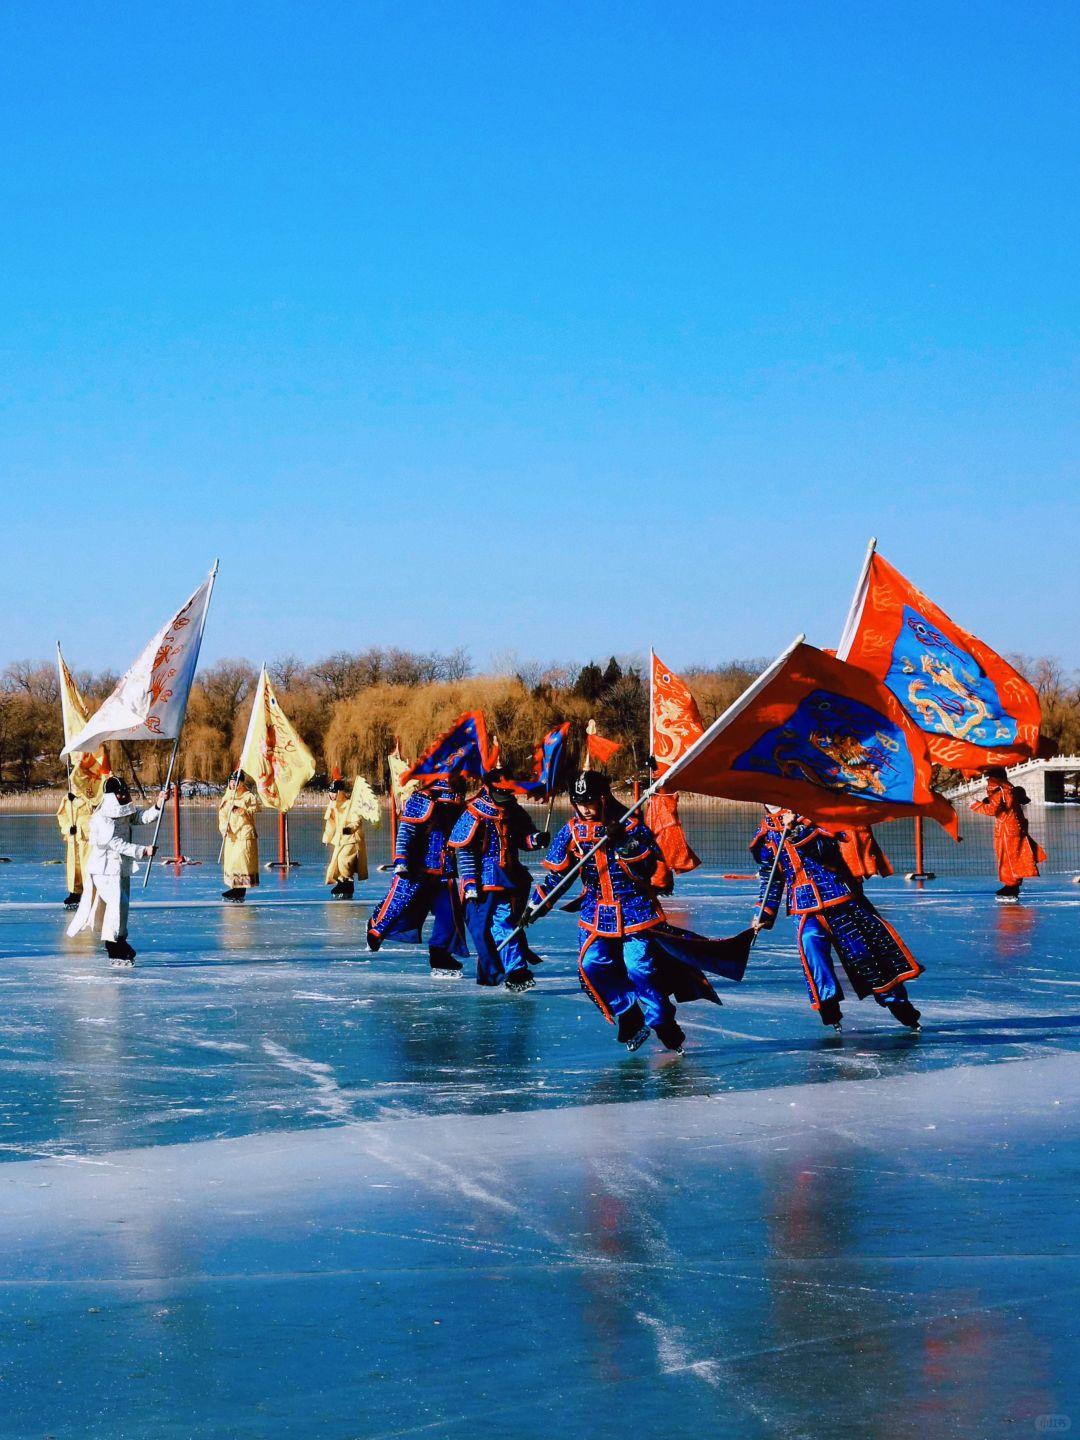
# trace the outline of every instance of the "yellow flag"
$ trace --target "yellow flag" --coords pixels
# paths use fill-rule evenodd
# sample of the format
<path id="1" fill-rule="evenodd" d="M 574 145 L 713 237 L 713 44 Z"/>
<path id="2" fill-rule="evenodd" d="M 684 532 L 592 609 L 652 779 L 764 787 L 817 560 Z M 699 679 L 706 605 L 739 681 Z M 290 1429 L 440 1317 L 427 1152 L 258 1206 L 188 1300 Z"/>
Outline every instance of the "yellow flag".
<path id="1" fill-rule="evenodd" d="M 292 807 L 300 790 L 314 774 L 316 767 L 313 757 L 283 712 L 264 668 L 261 673 L 255 695 L 252 713 L 239 765 L 253 778 L 260 799 L 271 808 L 287 811 Z"/>
<path id="2" fill-rule="evenodd" d="M 406 800 L 418 787 L 419 783 L 418 779 L 411 779 L 402 786 L 401 777 L 410 769 L 410 762 L 402 759 L 396 751 L 388 754 L 388 762 L 390 773 L 392 794 L 399 814 Z"/>
<path id="3" fill-rule="evenodd" d="M 372 828 L 378 828 L 381 821 L 381 809 L 378 799 L 367 780 L 361 775 L 356 775 L 347 813 L 353 822 L 362 821 Z"/>
<path id="4" fill-rule="evenodd" d="M 57 643 L 57 661 L 65 747 L 88 723 L 90 713 Z M 100 801 L 103 782 L 107 769 L 106 755 L 103 747 L 91 752 L 72 752 L 70 756 L 71 766 L 70 779 L 73 792 L 81 795 L 96 806 Z"/>

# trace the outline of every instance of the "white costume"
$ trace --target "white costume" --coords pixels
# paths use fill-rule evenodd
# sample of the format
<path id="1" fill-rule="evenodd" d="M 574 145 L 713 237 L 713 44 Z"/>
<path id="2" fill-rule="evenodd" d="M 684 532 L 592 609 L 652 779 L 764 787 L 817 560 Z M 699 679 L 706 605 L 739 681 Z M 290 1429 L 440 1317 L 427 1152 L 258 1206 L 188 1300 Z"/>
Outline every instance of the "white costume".
<path id="1" fill-rule="evenodd" d="M 126 936 L 131 877 L 135 860 L 148 858 L 152 847 L 134 843 L 131 838 L 133 824 L 152 824 L 161 812 L 158 805 L 141 811 L 133 804 L 120 804 L 116 795 L 107 793 L 91 819 L 89 831 L 89 847 L 82 899 L 67 932 L 70 937 L 88 928 L 99 932 L 102 940 L 109 943 L 123 940 Z"/>

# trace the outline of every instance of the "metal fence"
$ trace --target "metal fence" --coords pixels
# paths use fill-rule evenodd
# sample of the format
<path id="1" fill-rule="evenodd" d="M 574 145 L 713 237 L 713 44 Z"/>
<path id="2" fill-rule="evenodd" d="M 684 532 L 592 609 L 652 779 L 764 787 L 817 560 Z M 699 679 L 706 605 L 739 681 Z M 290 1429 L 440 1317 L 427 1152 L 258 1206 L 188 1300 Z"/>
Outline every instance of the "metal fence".
<path id="1" fill-rule="evenodd" d="M 753 869 L 747 849 L 761 813 L 758 806 L 686 795 L 680 801 L 680 814 L 690 843 L 708 867 L 724 874 L 746 875 Z M 0 796 L 0 857 L 45 861 L 59 857 L 61 840 L 54 813 L 63 797 L 61 793 L 41 792 L 31 796 Z M 935 823 L 923 824 L 923 867 L 942 877 L 995 874 L 991 820 L 971 813 L 961 801 L 957 807 L 963 841 L 958 845 Z M 1049 855 L 1042 872 L 1049 875 L 1080 875 L 1080 805 L 1031 806 L 1030 829 Z M 326 792 L 304 791 L 287 819 L 290 859 L 304 866 L 325 865 L 326 853 L 321 841 Z M 209 865 L 216 862 L 220 844 L 215 797 L 182 800 L 181 805 L 181 849 L 184 855 Z M 898 875 L 915 870 L 915 827 L 912 821 L 895 821 L 879 827 L 876 832 Z M 258 817 L 261 861 L 265 864 L 278 858 L 279 837 L 277 812 L 263 810 Z M 386 808 L 381 826 L 366 831 L 370 866 L 386 863 L 390 856 L 390 826 Z M 161 856 L 172 856 L 172 817 L 167 813 L 161 826 Z M 568 809 L 563 801 L 555 805 L 553 826 L 564 820 Z M 528 807 L 539 825 L 546 819 L 546 806 Z"/>

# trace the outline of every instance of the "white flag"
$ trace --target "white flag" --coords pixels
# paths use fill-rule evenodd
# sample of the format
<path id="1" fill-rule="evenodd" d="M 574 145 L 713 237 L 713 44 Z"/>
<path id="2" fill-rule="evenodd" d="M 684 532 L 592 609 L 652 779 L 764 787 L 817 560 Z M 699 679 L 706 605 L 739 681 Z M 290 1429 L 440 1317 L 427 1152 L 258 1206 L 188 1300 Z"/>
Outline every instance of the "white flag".
<path id="1" fill-rule="evenodd" d="M 179 733 L 196 669 L 209 602 L 216 573 L 216 565 L 206 580 L 148 643 L 96 713 L 65 746 L 61 755 L 94 750 L 106 740 L 149 740 L 173 738 Z"/>

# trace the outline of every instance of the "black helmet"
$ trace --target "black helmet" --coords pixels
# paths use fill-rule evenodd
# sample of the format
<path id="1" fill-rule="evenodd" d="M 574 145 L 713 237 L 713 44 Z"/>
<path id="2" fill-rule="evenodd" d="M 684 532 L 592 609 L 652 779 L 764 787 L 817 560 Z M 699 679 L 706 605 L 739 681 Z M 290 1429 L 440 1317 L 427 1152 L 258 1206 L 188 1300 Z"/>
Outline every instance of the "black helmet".
<path id="1" fill-rule="evenodd" d="M 332 781 L 328 787 L 331 794 L 342 793 L 348 793 L 351 788 L 345 780 L 338 778 Z"/>
<path id="2" fill-rule="evenodd" d="M 121 776 L 110 776 L 106 779 L 102 793 L 115 795 L 119 798 L 122 804 L 126 804 L 130 799 L 130 791 L 126 781 Z"/>
<path id="3" fill-rule="evenodd" d="M 568 788 L 569 799 L 573 805 L 602 803 L 610 794 L 610 783 L 607 777 L 599 772 L 590 770 L 580 772 L 572 778 Z"/>

